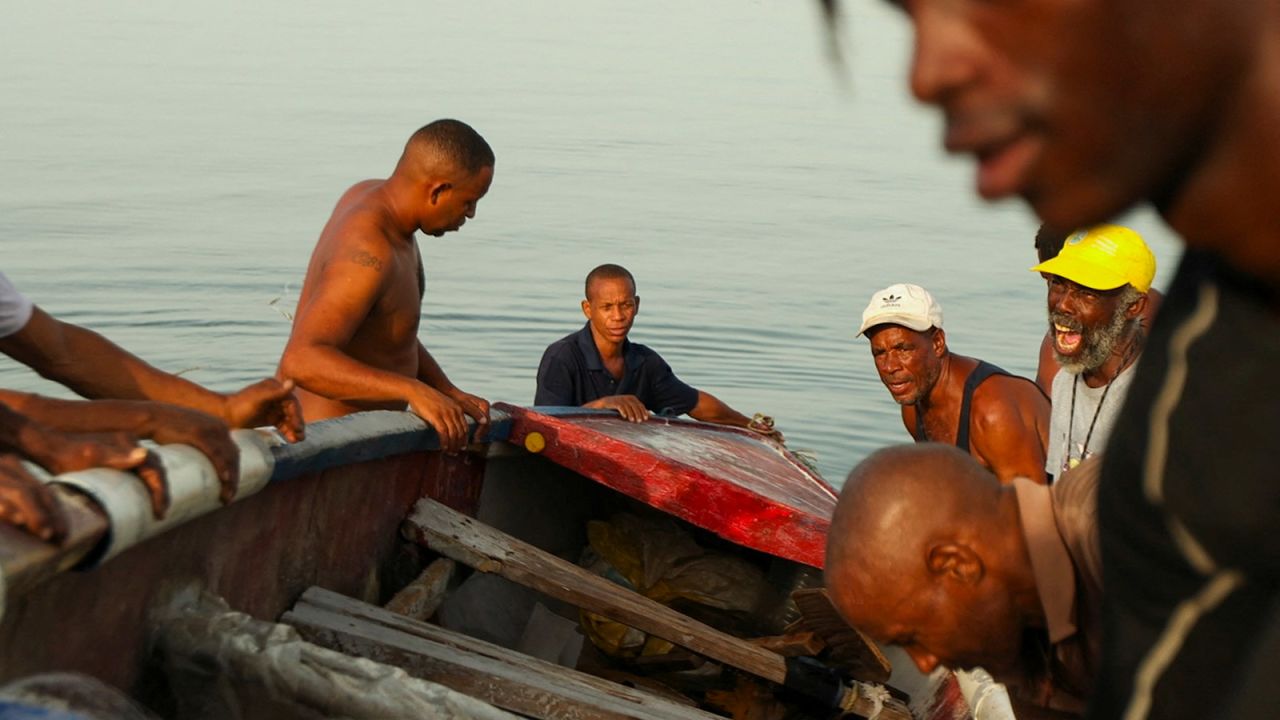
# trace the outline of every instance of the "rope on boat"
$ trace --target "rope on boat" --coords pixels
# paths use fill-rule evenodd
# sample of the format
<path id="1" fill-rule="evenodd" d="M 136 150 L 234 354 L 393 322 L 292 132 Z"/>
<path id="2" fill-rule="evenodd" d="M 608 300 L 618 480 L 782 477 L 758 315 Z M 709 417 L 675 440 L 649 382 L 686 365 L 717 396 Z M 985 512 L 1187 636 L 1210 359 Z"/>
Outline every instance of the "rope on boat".
<path id="1" fill-rule="evenodd" d="M 841 709 L 845 712 L 856 712 L 864 716 L 868 720 L 877 720 L 891 696 L 887 689 L 880 685 L 854 681 L 841 703 Z M 871 706 L 868 710 L 865 706 L 865 702 L 870 702 Z"/>

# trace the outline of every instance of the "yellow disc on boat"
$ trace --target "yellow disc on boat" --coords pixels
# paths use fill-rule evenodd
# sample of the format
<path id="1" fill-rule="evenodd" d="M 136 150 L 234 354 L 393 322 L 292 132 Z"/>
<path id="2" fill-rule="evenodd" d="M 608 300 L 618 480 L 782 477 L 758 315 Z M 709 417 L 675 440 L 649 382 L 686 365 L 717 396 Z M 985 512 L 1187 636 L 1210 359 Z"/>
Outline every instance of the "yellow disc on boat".
<path id="1" fill-rule="evenodd" d="M 527 450 L 532 453 L 540 453 L 546 448 L 546 442 L 544 436 L 540 433 L 535 431 L 527 434 L 524 440 L 524 445 Z"/>

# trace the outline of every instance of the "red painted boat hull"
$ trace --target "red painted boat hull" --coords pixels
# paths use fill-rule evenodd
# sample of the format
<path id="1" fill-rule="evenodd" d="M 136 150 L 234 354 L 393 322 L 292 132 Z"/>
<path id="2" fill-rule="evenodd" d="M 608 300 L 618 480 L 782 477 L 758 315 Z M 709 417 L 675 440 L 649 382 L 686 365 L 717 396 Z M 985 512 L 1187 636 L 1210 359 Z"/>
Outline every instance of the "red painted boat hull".
<path id="1" fill-rule="evenodd" d="M 826 537 L 837 491 L 780 445 L 749 431 L 681 419 L 654 418 L 642 423 L 630 423 L 611 412 L 551 410 L 546 412 L 498 403 L 497 407 L 513 418 L 509 442 L 535 450 L 557 464 L 740 545 L 816 568 L 823 567 Z"/>

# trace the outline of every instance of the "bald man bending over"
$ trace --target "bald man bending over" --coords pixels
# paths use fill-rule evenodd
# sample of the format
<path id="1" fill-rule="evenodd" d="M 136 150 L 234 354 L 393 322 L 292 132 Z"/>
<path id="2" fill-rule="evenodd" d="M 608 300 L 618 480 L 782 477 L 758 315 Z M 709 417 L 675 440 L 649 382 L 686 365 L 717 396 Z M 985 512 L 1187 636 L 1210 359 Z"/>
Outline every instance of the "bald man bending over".
<path id="1" fill-rule="evenodd" d="M 494 173 L 494 154 L 485 140 L 472 128 L 458 120 L 435 120 L 412 134 L 392 175 L 384 180 L 366 180 L 356 184 L 341 197 L 313 252 L 297 308 L 292 333 L 281 359 L 278 375 L 295 380 L 306 418 L 313 421 L 370 409 L 411 409 L 435 429 L 445 450 L 458 450 L 467 442 L 466 414 L 482 425 L 488 422 L 488 401 L 457 389 L 418 338 L 421 302 L 425 289 L 425 276 L 415 234 L 419 230 L 436 238 L 462 227 L 488 190 Z"/>
<path id="2" fill-rule="evenodd" d="M 939 665 L 955 669 L 982 667 L 1008 686 L 1019 718 L 1079 716 L 1089 698 L 1100 652 L 1101 564 L 1099 560 L 1095 508 L 1097 463 L 1091 460 L 1066 473 L 1051 488 L 1020 478 L 1005 486 L 967 454 L 952 446 L 929 443 L 886 448 L 873 454 L 853 469 L 843 488 L 829 532 L 825 576 L 834 604 L 847 621 L 878 641 L 901 646 L 926 675 Z"/>

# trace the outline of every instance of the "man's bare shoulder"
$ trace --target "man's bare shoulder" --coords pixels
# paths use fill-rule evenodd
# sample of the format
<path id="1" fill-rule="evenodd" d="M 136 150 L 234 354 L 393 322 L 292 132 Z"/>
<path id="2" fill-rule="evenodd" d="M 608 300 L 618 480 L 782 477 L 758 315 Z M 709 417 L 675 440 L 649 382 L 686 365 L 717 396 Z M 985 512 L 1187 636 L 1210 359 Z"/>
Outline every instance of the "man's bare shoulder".
<path id="1" fill-rule="evenodd" d="M 1026 415 L 1043 415 L 1047 418 L 1050 408 L 1049 401 L 1032 380 L 1020 376 L 1006 375 L 993 375 L 983 382 L 975 389 L 973 397 L 973 412 L 983 425 L 995 425 Z"/>
<path id="2" fill-rule="evenodd" d="M 376 192 L 382 181 L 368 180 L 356 184 L 346 191 L 337 204 L 316 246 L 316 259 L 326 265 L 348 263 L 367 270 L 380 271 L 386 268 L 395 250 L 385 228 L 385 205 L 381 195 Z"/>

